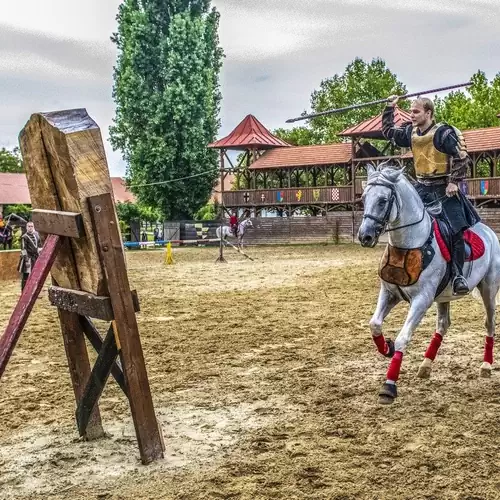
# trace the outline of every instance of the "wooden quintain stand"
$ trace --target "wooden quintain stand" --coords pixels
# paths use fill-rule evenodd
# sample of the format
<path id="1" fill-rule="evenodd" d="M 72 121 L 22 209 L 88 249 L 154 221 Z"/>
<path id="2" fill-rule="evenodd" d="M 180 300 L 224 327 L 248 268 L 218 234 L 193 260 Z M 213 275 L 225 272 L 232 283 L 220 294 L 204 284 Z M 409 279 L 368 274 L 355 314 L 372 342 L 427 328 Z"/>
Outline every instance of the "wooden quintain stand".
<path id="1" fill-rule="evenodd" d="M 33 114 L 19 136 L 33 208 L 33 219 L 36 228 L 45 238 L 44 246 L 15 308 L 4 334 L 0 339 L 0 373 L 1 377 L 39 294 L 50 271 L 53 285 L 49 288 L 49 301 L 57 307 L 76 403 L 76 420 L 80 436 L 88 440 L 104 436 L 98 404 L 99 399 L 110 373 L 129 400 L 142 463 L 146 464 L 163 457 L 164 445 L 161 430 L 156 418 L 135 314 L 139 309 L 137 294 L 130 290 L 123 247 L 100 130 L 84 109 L 67 111 Z M 102 338 L 90 318 L 111 321 L 106 337 Z M 99 353 L 95 365 L 91 370 L 84 336 Z"/>

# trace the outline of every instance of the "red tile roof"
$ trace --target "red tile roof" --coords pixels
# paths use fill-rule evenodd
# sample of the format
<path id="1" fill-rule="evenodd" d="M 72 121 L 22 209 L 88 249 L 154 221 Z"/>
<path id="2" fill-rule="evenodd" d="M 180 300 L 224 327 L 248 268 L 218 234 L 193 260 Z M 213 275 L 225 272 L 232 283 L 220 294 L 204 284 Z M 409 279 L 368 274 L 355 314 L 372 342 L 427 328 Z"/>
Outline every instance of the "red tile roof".
<path id="1" fill-rule="evenodd" d="M 0 173 L 0 205 L 13 204 L 29 204 L 31 203 L 29 191 L 25 174 L 21 173 Z"/>
<path id="2" fill-rule="evenodd" d="M 114 195 L 116 202 L 125 202 L 129 201 L 134 204 L 136 201 L 135 195 L 126 189 L 124 178 L 118 177 L 111 177 L 112 186 Z"/>
<path id="3" fill-rule="evenodd" d="M 336 135 L 343 136 L 352 136 L 370 138 L 378 138 L 383 139 L 382 130 L 382 113 L 358 124 L 343 131 Z M 397 107 L 395 108 L 394 119 L 395 125 L 398 126 L 405 122 L 411 121 L 411 117 L 409 113 Z"/>
<path id="4" fill-rule="evenodd" d="M 0 173 L 0 205 L 15 204 L 31 204 L 31 201 L 26 177 L 24 173 Z M 128 201 L 135 202 L 135 198 L 133 194 L 126 190 L 124 180 L 119 177 L 111 177 L 113 191 L 116 202 L 123 202 Z"/>
<path id="5" fill-rule="evenodd" d="M 351 142 L 347 143 L 337 143 L 325 145 L 302 146 L 274 149 L 266 152 L 257 160 L 250 165 L 249 169 L 258 169 L 288 167 L 310 166 L 319 165 L 340 164 L 349 163 L 351 160 Z"/>
<path id="6" fill-rule="evenodd" d="M 233 131 L 229 135 L 210 144 L 208 147 L 222 149 L 245 149 L 249 148 L 264 149 L 269 149 L 279 147 L 290 147 L 290 145 L 272 134 L 252 115 L 247 115 Z"/>

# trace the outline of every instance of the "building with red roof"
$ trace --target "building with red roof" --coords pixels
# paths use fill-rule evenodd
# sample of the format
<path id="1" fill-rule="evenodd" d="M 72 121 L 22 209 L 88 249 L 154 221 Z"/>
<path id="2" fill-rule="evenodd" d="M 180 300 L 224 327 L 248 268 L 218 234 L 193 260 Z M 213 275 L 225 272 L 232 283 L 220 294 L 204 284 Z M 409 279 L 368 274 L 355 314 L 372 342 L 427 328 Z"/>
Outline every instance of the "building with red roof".
<path id="1" fill-rule="evenodd" d="M 0 173 L 0 215 L 3 211 L 2 206 L 7 205 L 22 204 L 31 205 L 31 200 L 25 173 Z M 126 189 L 125 182 L 121 177 L 111 177 L 114 196 L 116 202 L 135 202 L 135 198 L 133 194 Z"/>

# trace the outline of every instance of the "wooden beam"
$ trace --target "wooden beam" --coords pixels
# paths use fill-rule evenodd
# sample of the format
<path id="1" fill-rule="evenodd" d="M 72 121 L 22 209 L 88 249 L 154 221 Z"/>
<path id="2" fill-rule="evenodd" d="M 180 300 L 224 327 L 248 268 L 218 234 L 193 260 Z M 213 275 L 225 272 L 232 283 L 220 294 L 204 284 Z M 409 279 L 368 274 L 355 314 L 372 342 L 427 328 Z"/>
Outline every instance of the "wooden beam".
<path id="1" fill-rule="evenodd" d="M 142 461 L 144 464 L 163 457 L 164 446 L 160 428 L 156 418 L 139 333 L 136 317 L 134 311 L 123 251 L 121 238 L 112 195 L 108 194 L 90 197 L 89 204 L 95 228 L 94 232 L 108 284 L 112 305 L 116 318 L 115 323 L 121 349 L 121 358 L 127 387 L 129 394 L 130 405 Z"/>
<path id="2" fill-rule="evenodd" d="M 32 219 L 38 232 L 48 234 L 55 234 L 71 238 L 80 238 L 85 236 L 82 216 L 78 213 L 68 212 L 64 212 L 53 210 L 36 209 L 32 211 Z"/>
<path id="3" fill-rule="evenodd" d="M 101 351 L 103 343 L 103 339 L 89 317 L 79 316 L 79 320 L 84 333 L 97 353 Z M 111 369 L 111 374 L 127 398 L 129 397 L 120 360 L 116 359 Z"/>
<path id="4" fill-rule="evenodd" d="M 36 209 L 61 210 L 60 204 L 43 141 L 40 124 L 41 116 L 35 113 L 29 120 L 19 135 L 19 139 L 23 160 L 23 164 L 26 174 L 32 207 Z M 51 270 L 51 275 L 62 287 L 79 289 L 79 281 L 69 241 L 64 241 L 59 251 Z"/>
<path id="5" fill-rule="evenodd" d="M 85 436 L 91 417 L 93 411 L 101 395 L 112 368 L 118 355 L 119 351 L 116 344 L 112 324 L 108 331 L 91 373 L 79 402 L 76 412 L 76 418 L 80 436 Z"/>
<path id="6" fill-rule="evenodd" d="M 92 223 L 88 209 L 86 197 L 113 192 L 100 130 L 96 123 L 90 118 L 85 109 L 74 109 L 72 110 L 35 114 L 30 120 L 39 123 L 39 130 L 34 132 L 42 136 L 39 147 L 44 148 L 51 178 L 57 194 L 59 207 L 39 205 L 34 208 L 81 213 L 86 234 L 92 234 Z M 94 238 L 72 238 L 71 243 L 79 279 L 79 287 L 73 287 L 98 295 L 108 295 L 103 271 L 99 259 Z M 28 179 L 30 193 L 39 196 L 38 192 L 46 190 L 45 182 L 39 186 Z M 25 136 L 29 135 L 31 129 L 25 126 Z"/>
<path id="7" fill-rule="evenodd" d="M 79 405 L 84 394 L 85 388 L 90 378 L 91 370 L 83 329 L 80 323 L 78 314 L 60 309 L 58 309 L 58 312 L 65 349 L 68 361 L 68 366 L 69 370 L 77 406 Z M 84 434 L 80 434 L 87 440 L 93 440 L 104 436 L 104 431 L 103 429 L 98 405 L 95 405 L 89 417 Z"/>
<path id="8" fill-rule="evenodd" d="M 20 298 L 12 314 L 3 336 L 0 339 L 0 379 L 4 372 L 7 364 L 41 290 L 49 273 L 58 251 L 60 244 L 60 237 L 56 235 L 50 235 L 47 239 L 43 248 L 37 260 L 34 265 Z"/>
<path id="9" fill-rule="evenodd" d="M 97 296 L 87 292 L 67 289 L 55 286 L 51 286 L 48 290 L 49 301 L 52 305 L 64 310 L 77 313 L 77 314 L 106 321 L 111 321 L 115 319 L 110 297 L 104 296 Z M 139 304 L 136 290 L 131 291 L 135 313 L 139 311 Z"/>

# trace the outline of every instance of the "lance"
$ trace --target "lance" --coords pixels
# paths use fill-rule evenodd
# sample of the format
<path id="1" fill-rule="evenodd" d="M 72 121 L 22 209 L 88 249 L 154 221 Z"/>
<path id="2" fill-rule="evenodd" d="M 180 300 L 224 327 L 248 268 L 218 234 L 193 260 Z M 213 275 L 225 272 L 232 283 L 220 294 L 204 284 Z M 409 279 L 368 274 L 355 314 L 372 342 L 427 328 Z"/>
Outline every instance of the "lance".
<path id="1" fill-rule="evenodd" d="M 346 107 L 328 110 L 321 112 L 306 115 L 286 120 L 286 123 L 292 123 L 298 121 L 321 116 L 338 113 L 361 108 L 390 102 L 389 98 L 381 99 L 364 103 L 352 105 Z M 466 83 L 458 84 L 440 88 L 427 90 L 403 95 L 398 97 L 401 100 L 426 94 L 439 92 L 473 85 L 471 81 Z"/>

